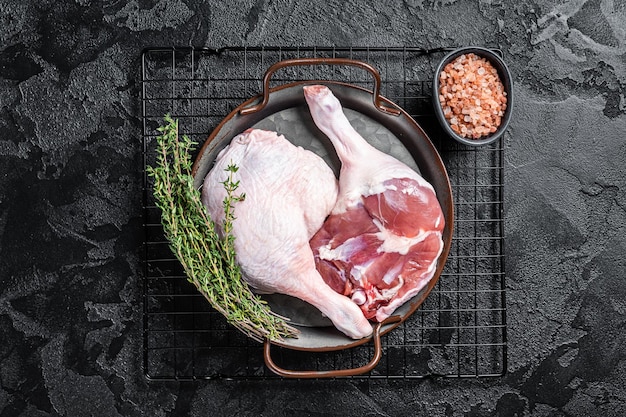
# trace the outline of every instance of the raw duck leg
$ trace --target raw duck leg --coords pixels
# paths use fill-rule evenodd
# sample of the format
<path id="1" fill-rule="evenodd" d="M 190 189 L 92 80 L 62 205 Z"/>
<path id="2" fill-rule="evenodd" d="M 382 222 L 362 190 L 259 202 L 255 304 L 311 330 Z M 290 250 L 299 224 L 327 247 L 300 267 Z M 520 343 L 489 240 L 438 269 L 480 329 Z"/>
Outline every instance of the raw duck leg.
<path id="1" fill-rule="evenodd" d="M 417 294 L 435 274 L 437 259 L 443 251 L 442 235 L 445 220 L 433 187 L 416 172 L 395 158 L 374 148 L 350 125 L 338 100 L 326 86 L 304 86 L 304 94 L 315 124 L 332 142 L 342 164 L 339 179 L 339 196 L 331 214 L 322 227 L 310 241 L 317 267 L 326 282 L 336 291 L 349 297 L 360 307 L 366 317 L 380 322 L 387 318 L 401 305 Z"/>
<path id="2" fill-rule="evenodd" d="M 237 259 L 247 282 L 259 292 L 287 294 L 301 299 L 313 305 L 329 318 L 338 329 L 353 339 L 371 335 L 372 327 L 359 308 L 347 298 L 337 293 L 326 284 L 316 269 L 313 254 L 308 241 L 320 227 L 335 203 L 337 195 L 337 181 L 331 169 L 321 158 L 312 152 L 296 146 L 275 132 L 253 129 L 249 129 L 234 138 L 228 146 L 217 156 L 215 164 L 204 180 L 202 192 L 203 201 L 220 232 L 224 218 L 223 203 L 226 193 L 223 184 L 229 174 L 224 169 L 230 164 L 236 164 L 239 169 L 233 180 L 241 181 L 236 193 L 245 193 L 245 199 L 234 206 L 235 218 L 232 230 Z"/>

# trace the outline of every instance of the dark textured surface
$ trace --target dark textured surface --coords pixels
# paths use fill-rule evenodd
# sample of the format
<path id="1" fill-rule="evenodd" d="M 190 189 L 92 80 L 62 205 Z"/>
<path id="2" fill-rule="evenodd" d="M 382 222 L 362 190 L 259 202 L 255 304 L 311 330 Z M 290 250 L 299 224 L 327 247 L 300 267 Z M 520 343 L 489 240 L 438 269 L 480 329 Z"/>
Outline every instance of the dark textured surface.
<path id="1" fill-rule="evenodd" d="M 210 2 L 199 5 L 192 1 L 68 2 L 0 0 L 0 394 L 0 416 L 176 416 L 235 415 L 526 416 L 626 416 L 626 192 L 626 4 L 619 0 L 542 1 L 393 1 L 367 6 L 355 1 L 280 1 Z M 430 47 L 489 43 L 500 47 L 514 76 L 517 103 L 506 143 L 506 229 L 509 343 L 509 368 L 506 377 L 479 380 L 367 381 L 289 381 L 173 383 L 147 383 L 141 371 L 141 175 L 138 71 L 141 48 L 154 45 L 365 45 Z"/>

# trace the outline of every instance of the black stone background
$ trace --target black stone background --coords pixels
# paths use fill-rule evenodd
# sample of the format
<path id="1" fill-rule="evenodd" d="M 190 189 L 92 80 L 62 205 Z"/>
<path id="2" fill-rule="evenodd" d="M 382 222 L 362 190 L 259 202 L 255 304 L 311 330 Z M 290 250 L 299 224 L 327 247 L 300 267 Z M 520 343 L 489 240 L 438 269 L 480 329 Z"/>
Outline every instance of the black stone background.
<path id="1" fill-rule="evenodd" d="M 233 2 L 177 0 L 89 1 L 0 1 L 0 416 L 344 416 L 626 416 L 626 263 L 625 259 L 626 155 L 626 3 L 621 0 L 534 1 L 396 0 L 386 2 L 265 0 Z M 411 381 L 299 381 L 147 383 L 141 371 L 141 136 L 138 75 L 140 51 L 146 46 L 313 45 L 423 46 L 495 44 L 501 48 L 515 78 L 516 109 L 506 142 L 505 183 L 509 358 L 509 371 L 503 378 Z"/>

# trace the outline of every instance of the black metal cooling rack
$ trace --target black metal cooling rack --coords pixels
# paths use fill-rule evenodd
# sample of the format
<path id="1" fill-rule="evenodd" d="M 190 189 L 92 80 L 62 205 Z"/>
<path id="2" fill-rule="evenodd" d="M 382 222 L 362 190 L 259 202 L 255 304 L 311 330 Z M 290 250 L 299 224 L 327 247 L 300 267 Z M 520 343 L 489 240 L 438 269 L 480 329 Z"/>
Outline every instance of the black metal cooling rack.
<path id="1" fill-rule="evenodd" d="M 267 67 L 280 60 L 299 57 L 344 57 L 362 60 L 376 67 L 381 73 L 382 83 L 381 94 L 401 106 L 422 125 L 442 156 L 452 183 L 456 219 L 452 247 L 443 274 L 424 304 L 404 323 L 383 337 L 383 357 L 378 366 L 368 374 L 352 378 L 383 378 L 406 379 L 430 376 L 461 377 L 499 376 L 506 372 L 507 355 L 503 217 L 503 148 L 500 142 L 481 148 L 466 147 L 449 140 L 437 126 L 431 106 L 431 77 L 446 48 L 431 50 L 410 47 L 392 48 L 322 48 L 318 47 L 296 48 L 277 47 L 201 49 L 187 48 L 152 48 L 142 52 L 142 107 L 144 168 L 154 163 L 154 145 L 158 127 L 167 112 L 179 120 L 179 130 L 201 144 L 213 129 L 232 109 L 261 91 L 261 80 Z M 260 379 L 277 378 L 263 363 L 262 345 L 248 338 L 227 324 L 186 279 L 182 268 L 169 249 L 160 224 L 160 214 L 154 204 L 150 178 L 144 174 L 143 198 L 145 234 L 144 248 L 145 272 L 143 290 L 143 364 L 146 377 L 153 380 L 240 379 Z M 303 352 L 273 347 L 272 357 L 281 366 L 294 369 L 331 369 L 360 366 L 369 360 L 373 348 L 367 344 L 356 348 L 328 353 Z M 369 75 L 354 68 L 296 67 L 275 74 L 272 85 L 303 79 L 331 79 L 371 88 Z"/>

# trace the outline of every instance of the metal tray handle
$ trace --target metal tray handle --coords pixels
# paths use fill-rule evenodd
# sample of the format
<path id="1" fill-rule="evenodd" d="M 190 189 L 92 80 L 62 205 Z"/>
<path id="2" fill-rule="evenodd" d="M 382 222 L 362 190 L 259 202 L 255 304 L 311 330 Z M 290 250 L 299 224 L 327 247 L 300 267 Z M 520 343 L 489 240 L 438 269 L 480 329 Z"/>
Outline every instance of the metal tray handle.
<path id="1" fill-rule="evenodd" d="M 381 79 L 379 72 L 372 66 L 362 61 L 345 58 L 297 58 L 293 59 L 289 59 L 278 62 L 269 67 L 265 73 L 263 80 L 263 94 L 262 101 L 255 105 L 240 110 L 241 115 L 251 114 L 261 110 L 266 106 L 269 100 L 270 90 L 269 84 L 272 76 L 275 72 L 286 67 L 299 66 L 330 65 L 336 65 L 353 66 L 361 68 L 367 71 L 373 76 L 374 80 L 373 102 L 376 108 L 382 112 L 392 115 L 397 116 L 402 112 L 398 109 L 394 108 L 382 104 L 382 99 L 380 95 Z"/>
<path id="2" fill-rule="evenodd" d="M 290 378 L 301 378 L 305 379 L 318 378 L 329 378 L 350 376 L 359 375 L 370 371 L 375 368 L 382 356 L 381 334 L 381 330 L 384 325 L 395 323 L 402 321 L 402 316 L 391 316 L 382 322 L 375 324 L 372 337 L 374 344 L 374 354 L 369 363 L 360 367 L 348 369 L 342 369 L 318 371 L 312 370 L 300 370 L 300 371 L 284 369 L 277 365 L 273 360 L 271 356 L 271 343 L 267 338 L 264 342 L 264 358 L 266 366 L 273 372 L 283 377 Z"/>

